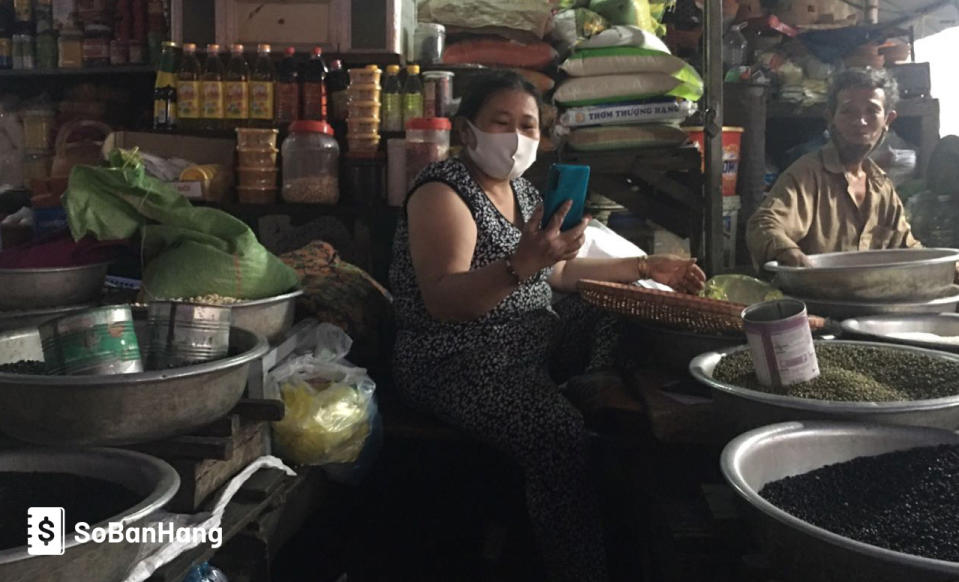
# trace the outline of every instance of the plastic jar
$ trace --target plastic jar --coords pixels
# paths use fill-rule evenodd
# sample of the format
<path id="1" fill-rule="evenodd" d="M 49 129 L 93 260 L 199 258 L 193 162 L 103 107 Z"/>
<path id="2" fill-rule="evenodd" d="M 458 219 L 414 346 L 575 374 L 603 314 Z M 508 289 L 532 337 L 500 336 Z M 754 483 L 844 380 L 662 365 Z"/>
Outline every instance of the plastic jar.
<path id="1" fill-rule="evenodd" d="M 351 84 L 370 85 L 375 85 L 379 86 L 382 71 L 375 65 L 370 65 L 363 68 L 353 68 L 348 71 Z"/>
<path id="2" fill-rule="evenodd" d="M 448 118 L 414 118 L 407 123 L 406 140 L 406 163 L 408 180 L 410 185 L 424 168 L 432 163 L 444 160 L 448 157 L 452 124 Z"/>
<path id="3" fill-rule="evenodd" d="M 379 84 L 369 83 L 351 83 L 348 92 L 348 96 L 349 102 L 367 102 L 374 101 L 379 103 L 381 90 Z"/>
<path id="4" fill-rule="evenodd" d="M 340 196 L 338 179 L 339 165 L 339 146 L 334 136 L 333 128 L 327 122 L 302 120 L 294 122 L 290 125 L 289 134 L 284 140 L 281 147 L 283 183 L 282 197 L 285 202 L 302 203 L 335 204 Z"/>
<path id="5" fill-rule="evenodd" d="M 83 33 L 75 29 L 64 29 L 60 34 L 58 40 L 58 64 L 60 68 L 78 68 L 83 66 Z"/>
<path id="6" fill-rule="evenodd" d="M 50 153 L 51 138 L 55 115 L 52 110 L 42 109 L 27 110 L 22 113 L 23 133 L 23 148 L 29 153 Z"/>
<path id="7" fill-rule="evenodd" d="M 452 106 L 453 96 L 453 83 L 454 73 L 446 71 L 432 71 L 423 73 L 424 89 L 424 117 L 451 117 L 455 113 Z"/>

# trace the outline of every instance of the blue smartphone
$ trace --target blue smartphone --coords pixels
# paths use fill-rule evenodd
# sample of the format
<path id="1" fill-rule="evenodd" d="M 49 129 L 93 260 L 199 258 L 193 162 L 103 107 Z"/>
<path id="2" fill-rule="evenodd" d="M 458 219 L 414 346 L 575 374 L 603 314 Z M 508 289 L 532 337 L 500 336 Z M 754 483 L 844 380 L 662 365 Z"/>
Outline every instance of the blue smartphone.
<path id="1" fill-rule="evenodd" d="M 555 212 L 568 200 L 572 200 L 572 206 L 562 222 L 561 231 L 565 231 L 577 225 L 583 218 L 585 202 L 588 190 L 590 167 L 583 165 L 561 164 L 552 164 L 548 173 L 547 189 L 544 194 L 544 210 L 542 222 L 542 227 L 546 228 Z"/>

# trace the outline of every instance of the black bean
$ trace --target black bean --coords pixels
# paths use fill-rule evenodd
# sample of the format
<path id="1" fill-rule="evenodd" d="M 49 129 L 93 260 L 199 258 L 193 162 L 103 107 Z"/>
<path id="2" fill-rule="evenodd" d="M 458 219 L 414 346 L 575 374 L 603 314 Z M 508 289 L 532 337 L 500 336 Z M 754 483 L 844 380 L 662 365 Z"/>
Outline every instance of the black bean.
<path id="1" fill-rule="evenodd" d="M 930 558 L 959 562 L 959 444 L 917 448 L 869 457 L 860 457 L 847 462 L 826 466 L 811 472 L 769 483 L 758 493 L 772 504 L 803 520 L 843 536 L 888 549 Z"/>
<path id="2" fill-rule="evenodd" d="M 754 390 L 804 398 L 845 401 L 871 401 L 876 402 L 931 399 L 959 394 L 959 362 L 931 357 L 923 354 L 888 348 L 839 344 L 820 343 L 815 346 L 821 375 L 814 380 L 776 389 L 763 386 L 756 376 L 750 350 L 745 350 L 722 358 L 715 370 L 714 377 L 720 381 Z"/>
<path id="3" fill-rule="evenodd" d="M 46 368 L 44 362 L 40 361 L 24 360 L 23 360 L 12 363 L 0 364 L 0 373 L 28 374 L 37 375 L 42 375 L 46 374 Z"/>

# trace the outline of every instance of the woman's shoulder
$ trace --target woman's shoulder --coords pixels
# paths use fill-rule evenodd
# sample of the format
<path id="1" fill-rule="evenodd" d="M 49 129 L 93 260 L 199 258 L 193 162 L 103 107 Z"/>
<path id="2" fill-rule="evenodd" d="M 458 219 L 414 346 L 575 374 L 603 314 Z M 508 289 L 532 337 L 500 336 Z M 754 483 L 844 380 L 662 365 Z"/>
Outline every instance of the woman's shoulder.
<path id="1" fill-rule="evenodd" d="M 434 162 L 425 167 L 418 175 L 414 183 L 414 189 L 429 182 L 443 182 L 451 185 L 454 189 L 458 189 L 458 186 L 467 184 L 470 177 L 468 170 L 460 159 L 452 157 L 445 160 Z"/>

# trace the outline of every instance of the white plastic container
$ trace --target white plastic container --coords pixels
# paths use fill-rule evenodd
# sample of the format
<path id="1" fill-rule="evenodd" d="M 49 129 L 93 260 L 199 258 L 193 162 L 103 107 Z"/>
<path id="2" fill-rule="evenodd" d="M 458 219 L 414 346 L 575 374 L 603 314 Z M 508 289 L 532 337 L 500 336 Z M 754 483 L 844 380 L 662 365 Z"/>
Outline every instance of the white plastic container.
<path id="1" fill-rule="evenodd" d="M 406 154 L 407 182 L 410 186 L 425 167 L 432 163 L 444 160 L 448 157 L 452 124 L 448 118 L 416 118 L 409 121 L 406 128 Z"/>
<path id="2" fill-rule="evenodd" d="M 743 311 L 742 318 L 757 377 L 762 384 L 768 387 L 778 388 L 812 380 L 818 377 L 820 373 L 805 304 L 795 299 L 781 299 L 751 305 Z"/>

